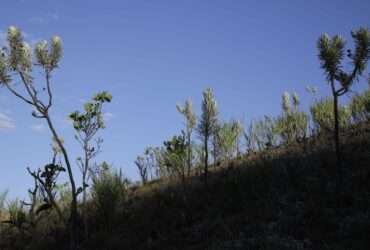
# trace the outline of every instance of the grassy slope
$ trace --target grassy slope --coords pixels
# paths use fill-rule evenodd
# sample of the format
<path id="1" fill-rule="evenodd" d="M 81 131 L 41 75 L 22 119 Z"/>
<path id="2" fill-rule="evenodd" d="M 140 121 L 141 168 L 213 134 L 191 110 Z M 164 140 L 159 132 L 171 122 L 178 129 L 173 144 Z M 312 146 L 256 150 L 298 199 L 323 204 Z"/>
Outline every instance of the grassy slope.
<path id="1" fill-rule="evenodd" d="M 305 144 L 286 146 L 243 157 L 211 170 L 209 186 L 205 188 L 198 175 L 188 178 L 185 190 L 177 181 L 159 180 L 131 190 L 124 204 L 117 211 L 106 214 L 97 214 L 93 204 L 90 206 L 90 240 L 83 244 L 83 249 L 112 250 L 116 249 L 135 250 L 147 249 L 170 250 L 190 249 L 194 250 L 215 249 L 272 249 L 321 249 L 370 249 L 370 167 L 370 123 L 359 125 L 346 131 L 343 137 L 344 164 L 347 170 L 347 181 L 344 188 L 345 192 L 339 196 L 335 193 L 335 169 L 331 138 L 323 135 L 311 139 Z M 13 228 L 9 234 L 0 235 L 0 249 L 67 249 L 68 243 L 66 230 L 55 222 L 55 215 L 51 213 L 44 218 L 38 231 L 23 235 Z"/>
<path id="2" fill-rule="evenodd" d="M 120 216 L 115 219 L 115 226 L 109 230 L 104 230 L 94 234 L 91 241 L 85 246 L 89 249 L 225 249 L 370 249 L 370 181 L 370 125 L 363 124 L 347 131 L 343 139 L 344 162 L 348 178 L 342 195 L 337 196 L 335 192 L 335 174 L 334 157 L 330 144 L 331 139 L 324 136 L 311 140 L 305 145 L 297 145 L 271 150 L 234 161 L 227 167 L 212 170 L 210 185 L 206 187 L 199 182 L 199 176 L 187 180 L 188 184 L 184 192 L 181 186 L 175 184 L 153 183 L 138 189 L 131 195 Z"/>

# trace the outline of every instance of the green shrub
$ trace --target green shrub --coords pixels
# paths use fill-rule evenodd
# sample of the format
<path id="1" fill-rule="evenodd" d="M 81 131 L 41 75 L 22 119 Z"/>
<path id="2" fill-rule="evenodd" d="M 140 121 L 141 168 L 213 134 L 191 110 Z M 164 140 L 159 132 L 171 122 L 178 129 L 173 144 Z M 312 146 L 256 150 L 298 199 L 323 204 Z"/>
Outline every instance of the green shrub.
<path id="1" fill-rule="evenodd" d="M 2 212 L 4 208 L 5 202 L 7 195 L 8 191 L 4 191 L 0 193 L 0 218 L 1 216 L 1 212 Z"/>
<path id="2" fill-rule="evenodd" d="M 114 219 L 118 209 L 124 200 L 127 188 L 129 181 L 125 178 L 123 176 L 121 171 L 117 172 L 116 171 L 112 171 L 110 167 L 107 163 L 103 163 L 93 177 L 92 194 L 92 201 L 95 206 L 96 210 L 96 217 L 99 221 L 101 225 L 108 229 L 110 228 Z"/>
<path id="3" fill-rule="evenodd" d="M 367 121 L 370 119 L 370 90 L 368 90 L 360 94 L 354 96 L 351 100 L 349 106 L 351 111 L 351 115 L 354 122 L 356 123 L 360 122 Z"/>
<path id="4" fill-rule="evenodd" d="M 246 140 L 248 145 L 247 146 L 249 151 L 260 151 L 273 146 L 277 145 L 277 135 L 275 127 L 276 127 L 276 120 L 269 116 L 265 115 L 263 119 L 260 119 L 252 123 L 247 133 L 243 134 Z"/>
<path id="5" fill-rule="evenodd" d="M 334 129 L 334 125 L 333 98 L 327 98 L 317 101 L 311 105 L 310 110 L 314 127 L 317 132 L 332 132 Z M 344 128 L 349 127 L 351 114 L 350 109 L 346 106 L 340 106 L 338 112 L 339 110 L 339 124 L 340 128 Z"/>
<path id="6" fill-rule="evenodd" d="M 7 213 L 7 219 L 3 221 L 3 223 L 8 224 L 17 228 L 17 229 L 21 230 L 23 229 L 27 222 L 27 215 L 22 203 L 17 199 L 13 201 L 12 201 L 8 204 Z"/>
<path id="7" fill-rule="evenodd" d="M 288 92 L 284 92 L 282 96 L 282 105 L 283 113 L 277 118 L 274 130 L 278 133 L 283 143 L 290 143 L 294 141 L 300 141 L 305 138 L 307 134 L 308 120 L 308 115 L 304 112 L 299 110 L 299 105 L 300 103 L 298 95 L 295 92 L 293 95 L 293 110 L 291 103 L 290 95 Z"/>
<path id="8" fill-rule="evenodd" d="M 304 138 L 305 138 L 307 134 L 308 118 L 309 120 L 308 115 L 304 112 L 298 111 L 295 111 L 291 112 L 282 114 L 280 117 L 279 116 L 276 122 L 276 130 L 279 134 L 283 143 L 290 143 L 294 141 L 300 141 Z"/>

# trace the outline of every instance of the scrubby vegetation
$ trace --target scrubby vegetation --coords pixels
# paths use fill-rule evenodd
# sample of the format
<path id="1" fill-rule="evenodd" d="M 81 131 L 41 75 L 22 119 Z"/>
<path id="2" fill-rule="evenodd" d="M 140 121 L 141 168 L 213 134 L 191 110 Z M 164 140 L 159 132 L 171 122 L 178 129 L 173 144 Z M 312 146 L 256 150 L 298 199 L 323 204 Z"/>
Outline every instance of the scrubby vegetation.
<path id="1" fill-rule="evenodd" d="M 33 117 L 45 120 L 52 134 L 52 161 L 37 170 L 26 169 L 35 183 L 29 190 L 29 200 L 6 201 L 6 192 L 0 193 L 0 249 L 205 249 L 368 249 L 370 245 L 370 181 L 370 90 L 351 96 L 347 105 L 340 105 L 338 98 L 346 93 L 365 71 L 370 55 L 370 33 L 365 27 L 352 32 L 355 49 L 346 51 L 353 67 L 347 74 L 342 63 L 344 56 L 344 41 L 338 36 L 321 35 L 318 43 L 319 59 L 332 91 L 332 98 L 315 99 L 308 113 L 301 108 L 298 93 L 283 92 L 281 114 L 276 117 L 266 116 L 249 124 L 245 130 L 239 120 L 222 121 L 219 116 L 218 104 L 212 89 L 208 88 L 203 92 L 202 113 L 198 116 L 194 113 L 191 100 L 173 106 L 185 119 L 185 129 L 159 146 L 148 146 L 135 162 L 142 181 L 133 183 L 107 163 L 94 163 L 95 156 L 100 152 L 103 140 L 97 135 L 104 127 L 103 104 L 112 100 L 112 96 L 104 91 L 95 95 L 84 107 L 84 111 L 75 111 L 70 115 L 82 153 L 76 160 L 81 173 L 81 187 L 76 186 L 76 177 L 66 148 L 52 121 L 49 111 L 53 104 L 53 95 L 50 79 L 62 56 L 62 45 L 60 37 L 54 37 L 49 44 L 44 41 L 37 44 L 33 56 L 30 46 L 23 41 L 22 33 L 16 27 L 10 27 L 8 33 L 8 47 L 2 49 L 0 57 L 0 83 L 16 97 L 34 108 Z M 39 92 L 33 81 L 32 67 L 41 67 L 45 80 L 44 92 Z M 24 92 L 19 91 L 14 84 L 15 76 L 19 77 Z M 58 177 L 66 171 L 69 182 L 62 184 Z"/>

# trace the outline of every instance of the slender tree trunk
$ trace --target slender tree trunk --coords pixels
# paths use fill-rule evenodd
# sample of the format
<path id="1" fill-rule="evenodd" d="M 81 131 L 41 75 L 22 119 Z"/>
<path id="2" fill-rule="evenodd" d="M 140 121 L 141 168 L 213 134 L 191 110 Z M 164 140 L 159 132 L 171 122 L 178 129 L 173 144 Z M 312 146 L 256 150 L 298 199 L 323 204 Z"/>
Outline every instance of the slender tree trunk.
<path id="1" fill-rule="evenodd" d="M 212 167 L 216 167 L 217 161 L 217 149 L 218 151 L 217 144 L 217 140 L 215 134 L 213 134 L 213 144 L 212 142 L 213 146 L 213 162 L 214 166 Z"/>
<path id="2" fill-rule="evenodd" d="M 87 217 L 86 192 L 86 188 L 87 184 L 86 181 L 89 168 L 88 146 L 86 141 L 84 146 L 85 156 L 85 160 L 83 168 L 82 178 L 83 192 L 82 194 L 83 196 L 82 200 L 83 204 L 82 203 L 83 209 L 83 214 L 84 232 L 85 240 L 88 240 L 88 226 Z"/>
<path id="3" fill-rule="evenodd" d="M 187 176 L 190 176 L 191 170 L 191 162 L 192 156 L 191 139 L 191 133 L 189 130 L 187 137 L 188 137 L 187 140 L 188 147 L 187 164 Z"/>
<path id="4" fill-rule="evenodd" d="M 78 238 L 77 231 L 77 206 L 76 187 L 70 162 L 68 156 L 68 155 L 54 127 L 50 118 L 49 114 L 46 111 L 45 117 L 47 121 L 49 128 L 51 131 L 56 141 L 62 152 L 68 172 L 69 180 L 71 185 L 72 197 L 71 207 L 70 222 L 70 248 L 71 250 L 75 250 L 77 247 Z"/>
<path id="5" fill-rule="evenodd" d="M 339 129 L 339 122 L 338 103 L 338 97 L 335 93 L 334 96 L 334 126 L 334 138 L 335 146 L 336 162 L 338 170 L 337 183 L 337 190 L 339 193 L 342 189 L 343 183 L 343 166 L 341 160 L 340 144 Z"/>
<path id="6" fill-rule="evenodd" d="M 208 135 L 209 134 L 205 135 L 204 140 L 204 151 L 205 149 L 204 165 L 205 170 L 204 173 L 204 181 L 207 186 L 208 178 Z"/>

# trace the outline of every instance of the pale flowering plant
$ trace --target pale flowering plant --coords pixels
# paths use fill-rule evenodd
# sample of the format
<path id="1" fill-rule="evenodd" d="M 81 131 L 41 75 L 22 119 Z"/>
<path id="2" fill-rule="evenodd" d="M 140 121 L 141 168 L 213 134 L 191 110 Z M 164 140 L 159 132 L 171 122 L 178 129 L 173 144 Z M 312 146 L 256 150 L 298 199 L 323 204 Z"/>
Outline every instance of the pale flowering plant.
<path id="1" fill-rule="evenodd" d="M 50 116 L 49 110 L 53 104 L 53 97 L 51 85 L 51 73 L 57 68 L 62 57 L 62 42 L 59 36 L 53 36 L 49 42 L 45 40 L 36 43 L 34 50 L 32 51 L 31 46 L 25 41 L 21 31 L 15 26 L 8 27 L 7 38 L 7 45 L 0 49 L 0 85 L 6 87 L 12 94 L 26 103 L 32 106 L 33 110 L 32 115 L 37 118 L 45 119 L 55 141 L 55 147 L 63 156 L 68 175 L 72 193 L 71 210 L 69 222 L 71 235 L 71 245 L 75 245 L 77 236 L 76 232 L 77 214 L 77 198 L 78 192 L 75 182 L 71 165 L 67 151 L 60 136 L 58 134 Z M 32 75 L 34 68 L 39 68 L 43 74 L 44 85 L 35 85 L 36 79 Z M 20 86 L 16 86 L 15 82 L 20 82 Z M 40 97 L 44 92 L 44 98 Z M 42 80 L 37 79 L 37 83 Z"/>
<path id="2" fill-rule="evenodd" d="M 36 117 L 43 117 L 45 112 L 52 106 L 52 99 L 51 84 L 50 80 L 52 71 L 57 68 L 62 56 L 62 43 L 60 37 L 56 36 L 52 37 L 50 42 L 44 41 L 37 42 L 33 52 L 30 45 L 24 41 L 24 37 L 21 31 L 16 26 L 9 26 L 7 34 L 7 45 L 0 49 L 0 85 L 4 86 L 12 93 L 35 108 L 33 115 Z M 34 83 L 34 79 L 31 74 L 35 66 L 41 67 L 45 80 L 45 85 L 36 87 Z M 40 89 L 47 92 L 47 101 L 42 101 L 39 96 L 40 94 Z M 19 78 L 24 91 L 17 90 L 14 83 L 17 79 Z"/>

